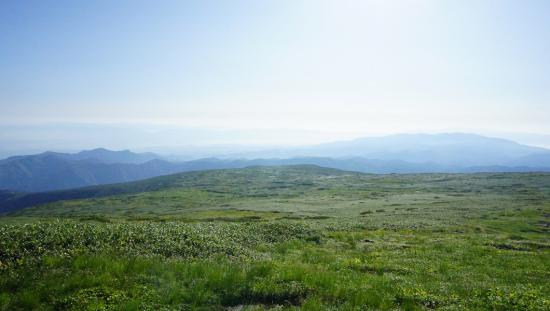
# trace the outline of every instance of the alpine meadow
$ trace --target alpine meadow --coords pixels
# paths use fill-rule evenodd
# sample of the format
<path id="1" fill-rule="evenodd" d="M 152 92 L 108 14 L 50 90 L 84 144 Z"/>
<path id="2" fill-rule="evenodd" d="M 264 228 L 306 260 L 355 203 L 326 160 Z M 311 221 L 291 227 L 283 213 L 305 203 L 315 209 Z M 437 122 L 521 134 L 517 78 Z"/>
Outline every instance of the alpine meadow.
<path id="1" fill-rule="evenodd" d="M 513 1 L 389 0 L 135 1 L 5 1 L 0 4 L 0 165 L 0 311 L 25 310 L 515 310 L 550 311 L 550 43 L 550 3 L 542 0 Z"/>

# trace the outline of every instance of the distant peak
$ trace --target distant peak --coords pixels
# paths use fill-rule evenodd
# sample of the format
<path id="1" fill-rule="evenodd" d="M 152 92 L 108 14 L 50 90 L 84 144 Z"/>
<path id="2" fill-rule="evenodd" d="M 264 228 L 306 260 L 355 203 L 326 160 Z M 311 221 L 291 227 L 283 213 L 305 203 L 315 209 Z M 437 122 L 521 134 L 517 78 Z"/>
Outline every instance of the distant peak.
<path id="1" fill-rule="evenodd" d="M 96 152 L 110 152 L 112 151 L 105 148 L 99 147 L 100 148 L 96 148 L 87 150 L 83 150 L 78 153 Z"/>
<path id="2" fill-rule="evenodd" d="M 109 153 L 133 153 L 132 151 L 128 149 L 120 150 L 112 150 L 101 147 L 99 147 L 97 148 L 88 150 L 84 150 L 79 153 L 83 153 L 96 152 Z"/>
<path id="3" fill-rule="evenodd" d="M 66 155 L 66 154 L 58 152 L 50 151 L 46 151 L 38 155 L 41 156 L 57 156 Z"/>

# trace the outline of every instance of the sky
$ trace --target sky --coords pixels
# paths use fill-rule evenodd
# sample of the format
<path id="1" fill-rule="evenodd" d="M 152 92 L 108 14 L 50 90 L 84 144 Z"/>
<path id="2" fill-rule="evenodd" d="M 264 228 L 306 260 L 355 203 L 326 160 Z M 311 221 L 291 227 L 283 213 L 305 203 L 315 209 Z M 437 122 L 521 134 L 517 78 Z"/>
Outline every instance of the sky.
<path id="1" fill-rule="evenodd" d="M 131 148 L 144 131 L 167 131 L 180 138 L 176 144 L 221 143 L 313 143 L 353 137 L 408 133 L 466 132 L 516 139 L 550 147 L 550 1 L 542 0 L 357 0 L 352 0 L 146 1 L 99 0 L 95 1 L 32 1 L 2 0 L 0 4 L 0 126 L 0 143 L 5 148 L 47 148 L 77 148 L 94 145 Z M 112 134 L 114 128 L 128 134 L 121 135 Z M 154 146 L 155 140 L 140 144 Z"/>

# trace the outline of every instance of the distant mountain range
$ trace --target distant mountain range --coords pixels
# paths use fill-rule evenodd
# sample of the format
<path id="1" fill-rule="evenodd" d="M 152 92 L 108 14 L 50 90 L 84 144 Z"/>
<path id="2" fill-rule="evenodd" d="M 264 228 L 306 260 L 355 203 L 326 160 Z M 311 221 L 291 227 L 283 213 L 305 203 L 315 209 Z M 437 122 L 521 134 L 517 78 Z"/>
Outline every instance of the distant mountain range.
<path id="1" fill-rule="evenodd" d="M 496 138 L 491 138 L 472 134 L 452 133 L 450 134 L 402 134 L 380 137 L 371 137 L 290 149 L 272 150 L 265 152 L 257 152 L 253 154 L 245 154 L 243 156 L 260 158 L 271 157 L 287 158 L 296 157 L 362 158 L 371 160 L 394 161 L 402 161 L 410 163 L 430 163 L 440 165 L 457 167 L 480 166 L 492 166 L 539 165 L 537 161 L 549 155 L 550 150 L 542 148 L 524 145 L 508 140 Z M 527 159 L 535 154 L 539 159 Z"/>
<path id="2" fill-rule="evenodd" d="M 224 159 L 208 158 L 182 162 L 171 162 L 153 153 L 134 153 L 128 150 L 116 151 L 101 149 L 88 150 L 73 154 L 49 152 L 33 155 L 15 156 L 0 161 L 0 189 L 23 192 L 39 192 L 115 183 L 127 182 L 180 172 L 202 170 L 228 168 L 238 168 L 261 165 L 286 165 L 309 164 L 338 169 L 370 173 L 420 173 L 441 172 L 460 173 L 483 172 L 513 172 L 550 171 L 550 150 L 518 144 L 512 141 L 469 134 L 411 135 L 407 134 L 373 138 L 365 138 L 299 148 L 289 148 L 244 154 L 239 154 L 240 160 L 228 156 Z"/>
<path id="3" fill-rule="evenodd" d="M 160 156 L 153 153 L 134 153 L 128 150 L 118 151 L 113 151 L 101 148 L 90 150 L 86 150 L 72 154 L 67 153 L 47 152 L 35 155 L 15 156 L 0 160 L 0 164 L 31 158 L 38 158 L 53 157 L 65 160 L 87 160 L 104 163 L 117 163 L 140 164 L 156 159 L 160 159 Z"/>
<path id="4" fill-rule="evenodd" d="M 6 189 L 30 192 L 45 191 L 111 183 L 124 182 L 137 180 L 172 173 L 171 164 L 160 160 L 153 160 L 142 163 L 130 163 L 126 162 L 114 163 L 110 162 L 117 156 L 102 158 L 88 158 L 80 159 L 76 156 L 57 153 L 47 152 L 42 154 L 9 158 L 0 162 L 0 189 Z M 134 162 L 137 158 L 132 156 L 126 160 Z"/>

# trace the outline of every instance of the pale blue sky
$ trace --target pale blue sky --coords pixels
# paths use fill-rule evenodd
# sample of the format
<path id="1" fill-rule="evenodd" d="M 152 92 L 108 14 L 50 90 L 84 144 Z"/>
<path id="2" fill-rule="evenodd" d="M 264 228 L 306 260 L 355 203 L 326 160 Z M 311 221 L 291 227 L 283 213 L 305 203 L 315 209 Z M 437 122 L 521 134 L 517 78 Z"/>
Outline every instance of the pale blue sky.
<path id="1" fill-rule="evenodd" d="M 390 134 L 394 133 L 458 131 L 482 133 L 527 133 L 550 134 L 550 1 L 507 0 L 329 1 L 272 0 L 228 1 L 15 1 L 0 1 L 0 122 L 5 125 L 46 124 L 50 123 L 127 124 L 155 127 L 162 126 L 187 128 L 247 130 L 262 129 L 270 133 L 285 128 L 284 135 L 292 131 L 321 131 L 329 137 Z"/>

